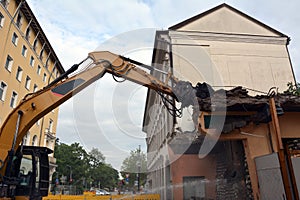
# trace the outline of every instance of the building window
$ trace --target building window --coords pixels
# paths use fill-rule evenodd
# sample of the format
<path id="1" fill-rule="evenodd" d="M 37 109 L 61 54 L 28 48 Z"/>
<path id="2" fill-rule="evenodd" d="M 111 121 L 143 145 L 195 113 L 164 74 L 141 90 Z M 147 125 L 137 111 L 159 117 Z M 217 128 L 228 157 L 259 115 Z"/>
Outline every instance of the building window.
<path id="1" fill-rule="evenodd" d="M 47 77 L 46 73 L 44 73 L 43 78 L 43 82 L 46 82 L 47 81 Z"/>
<path id="2" fill-rule="evenodd" d="M 13 61 L 12 57 L 8 55 L 6 60 L 5 67 L 9 72 L 11 72 L 13 63 Z"/>
<path id="3" fill-rule="evenodd" d="M 53 130 L 53 120 L 51 118 L 49 121 L 49 129 L 48 129 L 51 134 Z"/>
<path id="4" fill-rule="evenodd" d="M 28 27 L 25 33 L 25 37 L 27 41 L 28 40 L 29 41 L 31 29 Z"/>
<path id="5" fill-rule="evenodd" d="M 38 142 L 37 135 L 34 135 L 32 141 L 32 146 L 37 146 Z"/>
<path id="6" fill-rule="evenodd" d="M 26 135 L 25 135 L 23 139 L 23 143 L 24 145 L 28 145 L 29 144 L 29 140 L 30 132 L 28 131 Z"/>
<path id="7" fill-rule="evenodd" d="M 38 86 L 35 84 L 34 83 L 33 92 L 36 92 L 38 90 Z"/>
<path id="8" fill-rule="evenodd" d="M 34 57 L 32 55 L 30 58 L 30 65 L 33 66 L 34 66 Z"/>
<path id="9" fill-rule="evenodd" d="M 22 16 L 20 12 L 19 12 L 17 17 L 16 24 L 19 29 L 20 29 L 22 25 L 21 20 L 22 22 Z"/>
<path id="10" fill-rule="evenodd" d="M 43 59 L 43 55 L 44 49 L 42 49 L 39 56 L 41 60 Z"/>
<path id="11" fill-rule="evenodd" d="M 3 27 L 4 25 L 4 17 L 2 13 L 0 11 L 0 27 Z"/>
<path id="12" fill-rule="evenodd" d="M 54 66 L 53 71 L 52 73 L 55 78 L 56 78 L 55 74 L 56 76 L 56 72 L 57 70 Z"/>
<path id="13" fill-rule="evenodd" d="M 184 199 L 203 199 L 206 197 L 205 192 L 205 177 L 201 176 L 199 177 L 183 177 L 183 191 Z"/>
<path id="14" fill-rule="evenodd" d="M 31 79 L 28 75 L 26 78 L 25 84 L 25 88 L 29 90 L 30 88 Z"/>
<path id="15" fill-rule="evenodd" d="M 8 0 L 2 0 L 0 1 L 2 5 L 3 5 L 6 9 L 9 3 Z"/>
<path id="16" fill-rule="evenodd" d="M 22 50 L 22 54 L 25 58 L 27 54 L 27 47 L 24 45 L 23 44 Z"/>
<path id="17" fill-rule="evenodd" d="M 60 71 L 56 70 L 56 78 L 60 76 L 59 72 Z"/>
<path id="18" fill-rule="evenodd" d="M 23 71 L 23 70 L 19 65 L 17 71 L 16 75 L 16 79 L 20 82 L 21 82 Z"/>
<path id="19" fill-rule="evenodd" d="M 3 102 L 5 99 L 6 92 L 7 88 L 7 85 L 2 81 L 0 85 L 0 98 Z"/>
<path id="20" fill-rule="evenodd" d="M 47 69 L 49 66 L 49 59 L 50 61 L 49 57 L 46 61 L 45 66 Z"/>
<path id="21" fill-rule="evenodd" d="M 14 31 L 12 38 L 12 43 L 16 46 L 17 46 L 18 40 L 18 36 Z"/>
<path id="22" fill-rule="evenodd" d="M 41 68 L 40 65 L 38 65 L 37 69 L 37 73 L 39 76 L 41 72 Z"/>
<path id="23" fill-rule="evenodd" d="M 17 100 L 18 95 L 17 94 L 17 93 L 13 91 L 12 94 L 10 103 L 10 107 L 15 108 Z"/>
<path id="24" fill-rule="evenodd" d="M 33 48 L 36 52 L 37 43 L 37 39 L 36 39 L 33 44 Z"/>

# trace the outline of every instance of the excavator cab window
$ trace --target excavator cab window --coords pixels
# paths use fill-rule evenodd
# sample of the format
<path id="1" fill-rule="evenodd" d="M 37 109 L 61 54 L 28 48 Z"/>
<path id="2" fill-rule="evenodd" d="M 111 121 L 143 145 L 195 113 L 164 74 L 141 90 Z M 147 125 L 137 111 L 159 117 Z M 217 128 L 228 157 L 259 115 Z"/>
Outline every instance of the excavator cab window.
<path id="1" fill-rule="evenodd" d="M 48 196 L 49 180 L 49 167 L 48 154 L 53 151 L 45 147 L 27 146 L 23 146 L 22 152 L 18 151 L 16 155 L 22 155 L 20 156 L 16 156 L 13 172 L 18 180 L 18 184 L 16 185 L 15 196 L 30 196 L 30 199 L 38 199 L 44 196 Z"/>
<path id="2" fill-rule="evenodd" d="M 33 180 L 34 176 L 33 171 L 35 167 L 34 166 L 35 161 L 31 155 L 23 155 L 20 161 L 20 169 L 18 173 L 16 173 L 17 175 L 18 180 L 19 178 L 18 184 L 16 187 L 16 195 L 19 196 L 28 196 L 32 193 L 32 189 L 34 189 L 33 184 Z"/>

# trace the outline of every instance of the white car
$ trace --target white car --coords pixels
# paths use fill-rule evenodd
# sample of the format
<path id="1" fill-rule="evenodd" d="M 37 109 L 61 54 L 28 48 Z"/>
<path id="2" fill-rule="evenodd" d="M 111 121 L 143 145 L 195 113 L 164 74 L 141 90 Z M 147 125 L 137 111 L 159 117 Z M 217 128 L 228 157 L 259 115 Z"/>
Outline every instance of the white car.
<path id="1" fill-rule="evenodd" d="M 109 195 L 111 194 L 107 191 L 103 189 L 97 189 L 96 191 L 96 195 Z"/>

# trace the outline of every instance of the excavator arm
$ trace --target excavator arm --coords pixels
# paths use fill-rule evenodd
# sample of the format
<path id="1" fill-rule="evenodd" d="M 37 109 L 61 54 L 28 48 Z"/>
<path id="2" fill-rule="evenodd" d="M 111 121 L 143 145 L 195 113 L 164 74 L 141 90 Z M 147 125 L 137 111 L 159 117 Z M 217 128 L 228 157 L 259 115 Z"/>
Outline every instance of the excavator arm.
<path id="1" fill-rule="evenodd" d="M 0 189 L 0 193 L 7 192 L 4 196 L 14 199 L 17 193 L 20 196 L 46 196 L 48 192 L 49 180 L 49 171 L 48 154 L 53 151 L 43 147 L 23 147 L 22 142 L 23 138 L 31 127 L 41 118 L 54 109 L 97 80 L 104 76 L 105 73 L 109 73 L 116 77 L 120 77 L 152 89 L 156 91 L 161 95 L 164 94 L 172 97 L 181 102 L 184 106 L 192 104 L 190 100 L 184 100 L 193 92 L 193 88 L 190 83 L 179 81 L 168 73 L 166 83 L 162 82 L 147 72 L 137 66 L 145 67 L 152 70 L 152 67 L 107 51 L 90 52 L 88 57 L 79 64 L 74 65 L 62 75 L 44 88 L 34 93 L 26 95 L 16 108 L 10 113 L 2 125 L 0 132 L 0 186 L 6 186 Z M 38 180 L 45 185 L 39 187 L 38 192 L 34 189 L 37 185 L 33 182 L 27 189 L 18 185 L 20 180 L 15 174 L 19 172 L 12 168 L 20 165 L 23 155 L 32 156 L 33 161 L 38 155 L 40 160 L 45 163 L 42 165 L 44 173 L 39 173 L 44 176 Z M 79 73 L 68 78 L 71 73 L 78 69 L 78 66 L 84 62 L 88 63 L 87 67 Z M 172 80 L 173 88 L 168 85 L 169 80 Z M 16 192 L 9 192 L 14 190 Z"/>
<path id="2" fill-rule="evenodd" d="M 85 88 L 100 78 L 106 73 L 110 73 L 117 77 L 121 77 L 147 87 L 164 94 L 170 95 L 176 99 L 176 96 L 173 91 L 174 89 L 159 80 L 137 66 L 142 64 L 124 57 L 105 51 L 95 52 L 89 53 L 88 57 L 85 62 L 91 61 L 86 69 L 77 74 L 70 77 L 71 78 L 66 77 L 73 71 L 78 68 L 78 65 L 74 65 L 72 69 L 69 70 L 64 74 L 44 88 L 34 93 L 27 95 L 9 115 L 3 124 L 0 130 L 0 141 L 1 145 L 0 150 L 0 166 L 2 164 L 0 179 L 5 180 L 5 177 L 9 178 L 11 175 L 13 160 L 20 145 L 25 135 L 35 122 Z M 174 77 L 173 79 L 176 85 L 176 80 Z"/>
<path id="3" fill-rule="evenodd" d="M 3 124 L 0 130 L 0 139 L 1 143 L 0 158 L 3 162 L 6 157 L 8 151 L 12 148 L 16 150 L 27 132 L 35 122 L 48 113 L 100 78 L 107 72 L 116 76 L 121 77 L 147 87 L 171 96 L 175 97 L 172 88 L 157 79 L 145 71 L 125 59 L 125 58 L 107 51 L 102 51 L 100 52 L 91 52 L 88 57 L 92 60 L 89 68 L 69 78 L 62 80 L 26 97 L 9 115 Z"/>

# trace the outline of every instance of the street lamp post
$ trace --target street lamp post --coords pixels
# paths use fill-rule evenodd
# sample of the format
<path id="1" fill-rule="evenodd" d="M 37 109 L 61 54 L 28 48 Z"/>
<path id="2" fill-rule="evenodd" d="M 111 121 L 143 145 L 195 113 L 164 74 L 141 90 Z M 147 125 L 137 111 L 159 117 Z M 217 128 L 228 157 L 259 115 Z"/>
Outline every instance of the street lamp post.
<path id="1" fill-rule="evenodd" d="M 141 163 L 140 154 L 141 148 L 140 150 L 141 146 L 139 144 L 138 155 L 138 159 L 137 163 L 138 169 L 137 177 L 138 181 L 137 179 L 138 183 L 138 186 L 137 191 L 140 192 L 140 175 Z"/>

